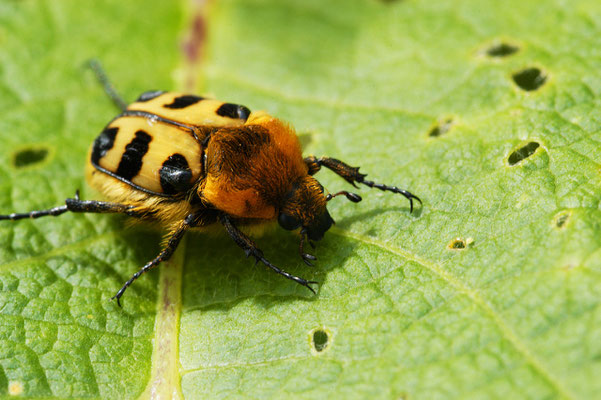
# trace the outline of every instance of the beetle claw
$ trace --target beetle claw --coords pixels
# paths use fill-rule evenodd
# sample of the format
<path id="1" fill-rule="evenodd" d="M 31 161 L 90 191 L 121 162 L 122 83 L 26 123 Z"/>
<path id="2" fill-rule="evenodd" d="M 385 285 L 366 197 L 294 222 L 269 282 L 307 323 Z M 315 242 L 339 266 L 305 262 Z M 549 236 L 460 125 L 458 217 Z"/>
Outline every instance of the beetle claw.
<path id="1" fill-rule="evenodd" d="M 304 262 L 309 266 L 313 266 L 313 263 L 310 261 L 314 261 L 317 260 L 317 256 L 316 258 L 314 255 L 306 253 L 302 253 L 301 256 Z"/>

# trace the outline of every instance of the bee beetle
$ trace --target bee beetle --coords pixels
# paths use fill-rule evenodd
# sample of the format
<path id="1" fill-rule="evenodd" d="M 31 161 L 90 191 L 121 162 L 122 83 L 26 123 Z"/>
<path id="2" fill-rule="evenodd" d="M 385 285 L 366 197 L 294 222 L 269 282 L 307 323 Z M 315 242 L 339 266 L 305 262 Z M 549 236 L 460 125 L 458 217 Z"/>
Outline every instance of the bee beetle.
<path id="1" fill-rule="evenodd" d="M 303 251 L 304 241 L 319 241 L 334 222 L 326 207 L 329 201 L 341 194 L 354 203 L 362 201 L 359 195 L 345 191 L 325 195 L 323 186 L 313 177 L 322 167 L 328 168 L 354 186 L 359 183 L 369 187 L 400 194 L 407 198 L 413 212 L 413 200 L 421 201 L 418 197 L 405 190 L 367 180 L 360 170 L 334 158 L 310 156 L 303 158 L 298 138 L 290 125 L 264 112 L 252 112 L 244 106 L 187 94 L 158 91 L 146 91 L 128 106 L 116 92 L 97 61 L 91 61 L 90 65 L 106 92 L 121 110 L 92 143 L 87 159 L 86 178 L 90 185 L 110 201 L 81 200 L 78 194 L 66 200 L 64 205 L 45 210 L 0 215 L 0 220 L 15 220 L 60 215 L 67 212 L 120 213 L 136 218 L 159 220 L 168 230 L 167 241 L 162 251 L 133 275 L 112 298 L 120 305 L 120 299 L 128 287 L 145 272 L 171 257 L 185 233 L 192 228 L 200 228 L 217 223 L 222 224 L 226 232 L 245 253 L 283 276 L 304 286 L 315 293 L 311 285 L 317 283 L 290 274 L 269 262 L 253 241 L 238 227 L 264 223 L 275 219 L 286 230 L 298 230 L 300 234 L 299 253 L 305 263 L 311 266 L 316 257 Z"/>

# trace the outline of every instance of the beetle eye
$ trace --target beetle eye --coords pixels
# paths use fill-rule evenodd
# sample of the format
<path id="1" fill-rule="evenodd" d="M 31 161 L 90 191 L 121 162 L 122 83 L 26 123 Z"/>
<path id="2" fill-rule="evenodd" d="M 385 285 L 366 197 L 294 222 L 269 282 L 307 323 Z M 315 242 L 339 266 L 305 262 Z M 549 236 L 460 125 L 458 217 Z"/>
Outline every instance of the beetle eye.
<path id="1" fill-rule="evenodd" d="M 287 214 L 281 213 L 280 214 L 278 218 L 279 225 L 283 228 L 287 230 L 293 230 L 298 228 L 301 226 L 301 222 L 296 218 Z"/>

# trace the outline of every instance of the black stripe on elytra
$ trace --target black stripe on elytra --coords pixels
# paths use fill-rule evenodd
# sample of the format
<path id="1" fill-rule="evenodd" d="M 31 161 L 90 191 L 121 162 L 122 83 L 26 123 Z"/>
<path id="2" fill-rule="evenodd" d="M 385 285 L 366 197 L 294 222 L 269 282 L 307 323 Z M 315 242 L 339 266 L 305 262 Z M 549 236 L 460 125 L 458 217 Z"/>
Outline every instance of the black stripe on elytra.
<path id="1" fill-rule="evenodd" d="M 191 95 L 183 95 L 173 99 L 172 103 L 168 104 L 164 104 L 163 107 L 171 109 L 182 109 L 197 103 L 203 100 L 204 98 L 199 96 Z"/>
<path id="2" fill-rule="evenodd" d="M 137 102 L 146 102 L 151 100 L 159 96 L 164 93 L 166 92 L 164 91 L 159 90 L 156 90 L 152 91 L 147 91 L 141 94 L 136 101 Z"/>
<path id="3" fill-rule="evenodd" d="M 105 128 L 94 141 L 91 157 L 91 159 L 94 164 L 98 164 L 100 159 L 113 147 L 116 135 L 119 129 L 118 127 L 114 127 L 110 128 Z"/>
<path id="4" fill-rule="evenodd" d="M 159 172 L 161 186 L 165 194 L 173 194 L 187 192 L 192 186 L 192 173 L 188 163 L 185 157 L 179 153 L 175 153 L 169 157 L 162 165 Z"/>
<path id="5" fill-rule="evenodd" d="M 126 145 L 125 150 L 121 158 L 119 165 L 115 174 L 127 180 L 130 180 L 138 174 L 142 167 L 142 159 L 149 149 L 149 144 L 152 139 L 150 135 L 142 130 L 138 130 L 135 134 L 135 138 L 130 143 Z"/>
<path id="6" fill-rule="evenodd" d="M 231 118 L 237 119 L 241 119 L 245 121 L 247 120 L 251 112 L 248 108 L 242 105 L 235 104 L 229 103 L 224 103 L 217 109 L 216 113 L 221 116 Z"/>

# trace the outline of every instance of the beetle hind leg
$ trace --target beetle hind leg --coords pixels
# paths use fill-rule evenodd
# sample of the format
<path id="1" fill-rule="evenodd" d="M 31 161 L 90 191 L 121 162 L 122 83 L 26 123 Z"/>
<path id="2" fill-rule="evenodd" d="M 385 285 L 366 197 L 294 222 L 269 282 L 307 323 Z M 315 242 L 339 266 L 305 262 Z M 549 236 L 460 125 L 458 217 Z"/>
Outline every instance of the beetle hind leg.
<path id="1" fill-rule="evenodd" d="M 4 215 L 0 215 L 0 220 L 8 220 L 35 219 L 46 216 L 58 216 L 67 212 L 112 213 L 123 213 L 130 216 L 137 217 L 143 216 L 140 212 L 135 210 L 133 206 L 126 205 L 118 203 L 113 203 L 93 200 L 85 201 L 81 200 L 79 196 L 79 191 L 77 191 L 74 198 L 69 198 L 65 200 L 65 205 L 54 207 L 49 209 L 32 211 L 24 213 L 13 213 Z"/>
<path id="2" fill-rule="evenodd" d="M 34 219 L 39 218 L 45 216 L 57 216 L 61 215 L 66 212 L 69 211 L 67 205 L 62 205 L 64 206 L 60 206 L 44 210 L 37 210 L 25 213 L 13 213 L 4 215 L 0 215 L 0 220 L 11 220 L 30 219 Z"/>
<path id="3" fill-rule="evenodd" d="M 127 108 L 127 103 L 123 99 L 118 93 L 109 79 L 100 62 L 96 59 L 90 59 L 88 62 L 88 67 L 92 69 L 98 81 L 107 95 L 120 110 L 123 111 Z"/>

